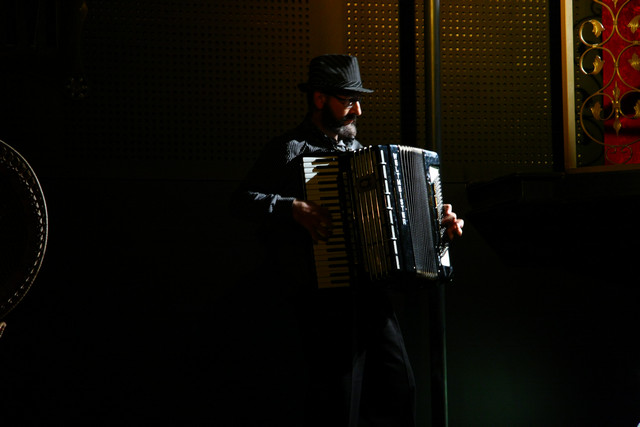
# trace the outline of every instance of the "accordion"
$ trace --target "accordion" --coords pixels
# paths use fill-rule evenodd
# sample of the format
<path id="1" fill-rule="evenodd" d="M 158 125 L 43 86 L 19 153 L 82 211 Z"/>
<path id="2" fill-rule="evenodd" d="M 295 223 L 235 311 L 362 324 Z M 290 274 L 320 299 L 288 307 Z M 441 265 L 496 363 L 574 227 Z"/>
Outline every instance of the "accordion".
<path id="1" fill-rule="evenodd" d="M 438 155 L 434 152 L 413 147 L 397 145 L 377 145 L 338 155 L 302 157 L 305 198 L 327 208 L 332 215 L 333 233 L 327 241 L 321 241 L 313 246 L 318 288 L 329 288 L 349 286 L 363 281 L 385 283 L 395 286 L 432 281 L 448 281 L 453 271 L 449 259 L 449 245 L 445 228 L 441 226 L 443 207 Z"/>

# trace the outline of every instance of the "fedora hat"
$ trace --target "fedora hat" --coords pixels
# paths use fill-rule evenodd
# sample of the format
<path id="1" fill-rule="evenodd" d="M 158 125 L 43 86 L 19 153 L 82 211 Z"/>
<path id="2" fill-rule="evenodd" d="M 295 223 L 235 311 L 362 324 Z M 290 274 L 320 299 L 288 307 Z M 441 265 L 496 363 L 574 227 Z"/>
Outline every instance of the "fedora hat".
<path id="1" fill-rule="evenodd" d="M 312 90 L 318 90 L 330 92 L 351 92 L 370 93 L 374 90 L 363 88 L 357 58 L 349 55 L 331 54 L 316 57 L 312 59 L 309 65 L 309 70 L 308 81 L 298 85 L 299 89 L 304 92 L 308 92 Z"/>

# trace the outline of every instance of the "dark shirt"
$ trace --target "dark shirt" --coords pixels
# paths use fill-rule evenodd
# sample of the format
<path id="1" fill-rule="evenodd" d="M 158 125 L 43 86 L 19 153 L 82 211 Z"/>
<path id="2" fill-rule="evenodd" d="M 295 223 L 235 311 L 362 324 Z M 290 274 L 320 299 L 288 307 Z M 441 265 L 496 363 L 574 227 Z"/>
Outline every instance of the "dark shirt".
<path id="1" fill-rule="evenodd" d="M 232 213 L 238 218 L 248 220 L 257 225 L 258 240 L 263 245 L 264 261 L 271 270 L 277 267 L 279 276 L 285 279 L 286 286 L 315 286 L 315 280 L 312 255 L 312 241 L 307 231 L 292 219 L 292 204 L 295 199 L 304 199 L 304 184 L 300 161 L 302 156 L 329 154 L 352 151 L 363 147 L 357 140 L 336 141 L 327 136 L 307 118 L 295 128 L 271 140 L 263 150 L 253 167 L 234 193 L 231 200 Z"/>
<path id="2" fill-rule="evenodd" d="M 264 149 L 254 166 L 240 186 L 233 199 L 234 209 L 242 216 L 258 222 L 276 220 L 291 219 L 293 199 L 303 199 L 303 186 L 300 165 L 296 160 L 303 156 L 335 153 L 355 150 L 362 147 L 358 141 L 354 139 L 337 142 L 327 136 L 310 121 L 307 117 L 299 126 L 272 140 Z"/>

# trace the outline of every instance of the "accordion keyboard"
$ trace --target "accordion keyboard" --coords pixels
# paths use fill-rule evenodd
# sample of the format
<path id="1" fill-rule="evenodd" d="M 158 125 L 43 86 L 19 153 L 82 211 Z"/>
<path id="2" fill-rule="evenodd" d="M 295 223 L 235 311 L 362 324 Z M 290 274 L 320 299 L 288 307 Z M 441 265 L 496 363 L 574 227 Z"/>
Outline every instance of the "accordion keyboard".
<path id="1" fill-rule="evenodd" d="M 339 196 L 340 191 L 339 184 L 340 175 L 337 157 L 304 157 L 303 162 L 303 170 L 305 182 L 306 199 L 328 209 L 332 217 L 333 233 L 326 241 L 318 241 L 314 246 L 314 255 L 318 284 L 318 288 L 332 288 L 349 286 L 351 279 L 350 257 L 347 249 L 342 212 Z"/>

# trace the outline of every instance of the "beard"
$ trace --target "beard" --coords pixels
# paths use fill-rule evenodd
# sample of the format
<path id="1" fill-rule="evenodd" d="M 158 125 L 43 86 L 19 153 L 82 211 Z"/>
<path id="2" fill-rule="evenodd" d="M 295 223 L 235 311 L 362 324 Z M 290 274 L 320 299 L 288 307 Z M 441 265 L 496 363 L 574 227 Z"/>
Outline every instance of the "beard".
<path id="1" fill-rule="evenodd" d="M 353 114 L 349 114 L 341 118 L 336 118 L 328 105 L 325 105 L 322 110 L 322 118 L 323 126 L 337 134 L 340 139 L 354 139 L 357 133 L 356 122 L 357 115 Z M 348 124 L 344 124 L 349 121 L 352 122 Z"/>

